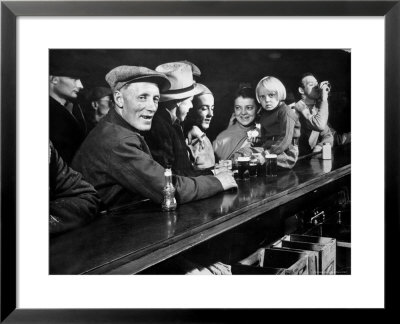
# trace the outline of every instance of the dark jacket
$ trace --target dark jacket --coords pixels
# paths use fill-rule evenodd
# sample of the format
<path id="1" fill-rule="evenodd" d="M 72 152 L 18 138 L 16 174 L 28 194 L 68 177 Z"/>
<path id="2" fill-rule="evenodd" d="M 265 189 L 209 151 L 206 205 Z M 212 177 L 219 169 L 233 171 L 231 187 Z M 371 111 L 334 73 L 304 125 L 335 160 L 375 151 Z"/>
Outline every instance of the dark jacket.
<path id="1" fill-rule="evenodd" d="M 60 233 L 80 226 L 90 221 L 97 215 L 99 207 L 100 201 L 95 190 L 92 185 L 83 180 L 81 174 L 69 168 L 50 142 L 49 153 L 49 193 L 50 203 L 49 210 L 50 214 L 49 216 L 50 234 Z"/>
<path id="2" fill-rule="evenodd" d="M 155 160 L 164 167 L 171 163 L 173 173 L 180 175 L 187 176 L 209 175 L 213 173 L 209 170 L 196 170 L 190 158 L 190 151 L 186 144 L 185 138 L 182 127 L 178 120 L 173 123 L 169 112 L 164 108 L 159 108 L 153 118 L 151 130 L 143 134 L 149 147 L 152 155 Z"/>
<path id="3" fill-rule="evenodd" d="M 75 104 L 72 111 L 73 115 L 62 105 L 57 101 L 51 97 L 49 106 L 50 112 L 50 139 L 60 155 L 67 164 L 70 165 L 73 157 L 86 135 L 87 130 L 85 121 L 79 105 Z"/>
<path id="4" fill-rule="evenodd" d="M 263 139 L 263 147 L 269 150 L 270 153 L 279 155 L 287 150 L 291 146 L 293 139 L 298 139 L 300 135 L 300 124 L 298 116 L 292 109 L 282 102 L 278 107 L 270 111 L 262 109 L 260 115 L 261 132 Z"/>
<path id="5" fill-rule="evenodd" d="M 73 168 L 81 172 L 88 181 L 93 184 L 105 205 L 111 207 L 145 198 L 149 198 L 156 203 L 161 203 L 163 196 L 162 191 L 165 183 L 163 167 L 153 159 L 149 149 L 144 139 L 137 130 L 127 123 L 113 108 L 89 134 L 77 152 L 72 163 Z M 175 176 L 176 197 L 178 202 L 182 203 L 211 196 L 224 189 L 218 179 L 213 176 L 201 176 L 193 178 Z"/>

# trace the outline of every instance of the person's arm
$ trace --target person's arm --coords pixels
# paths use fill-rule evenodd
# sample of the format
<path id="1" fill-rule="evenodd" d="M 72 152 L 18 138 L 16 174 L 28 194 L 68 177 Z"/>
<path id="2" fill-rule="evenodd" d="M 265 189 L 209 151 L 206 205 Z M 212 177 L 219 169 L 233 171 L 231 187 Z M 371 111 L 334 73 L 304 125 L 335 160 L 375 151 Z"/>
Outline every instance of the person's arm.
<path id="1" fill-rule="evenodd" d="M 124 138 L 112 152 L 113 158 L 109 160 L 110 165 L 108 167 L 116 181 L 122 186 L 133 193 L 139 193 L 143 196 L 150 199 L 156 203 L 161 203 L 163 196 L 162 192 L 164 185 L 164 168 L 145 152 L 138 141 L 136 136 Z M 225 189 L 219 180 L 214 176 L 185 177 L 175 175 L 176 197 L 179 203 L 185 203 L 190 201 L 209 197 Z"/>
<path id="2" fill-rule="evenodd" d="M 316 131 L 323 131 L 327 125 L 329 114 L 329 106 L 327 98 L 326 100 L 321 100 L 319 107 L 317 110 L 316 114 L 312 114 L 309 109 L 302 100 L 296 103 L 295 108 L 303 117 L 308 127 L 309 128 Z"/>
<path id="3" fill-rule="evenodd" d="M 92 185 L 82 179 L 82 175 L 72 169 L 64 162 L 55 149 L 51 146 L 50 166 L 50 188 L 49 225 L 51 234 L 61 233 L 80 226 L 90 221 L 98 214 L 100 202 L 96 191 Z"/>
<path id="4" fill-rule="evenodd" d="M 327 127 L 320 133 L 319 140 L 316 146 L 316 148 L 314 148 L 314 151 L 318 151 L 322 150 L 322 145 L 323 147 L 324 143 L 328 143 L 332 146 L 333 146 L 334 140 L 334 138 L 329 126 L 325 126 Z"/>
<path id="5" fill-rule="evenodd" d="M 289 108 L 287 108 L 279 114 L 279 119 L 280 125 L 281 135 L 277 141 L 268 149 L 269 153 L 278 155 L 287 150 L 290 145 L 292 141 L 294 132 L 295 124 L 297 117 L 295 113 Z"/>

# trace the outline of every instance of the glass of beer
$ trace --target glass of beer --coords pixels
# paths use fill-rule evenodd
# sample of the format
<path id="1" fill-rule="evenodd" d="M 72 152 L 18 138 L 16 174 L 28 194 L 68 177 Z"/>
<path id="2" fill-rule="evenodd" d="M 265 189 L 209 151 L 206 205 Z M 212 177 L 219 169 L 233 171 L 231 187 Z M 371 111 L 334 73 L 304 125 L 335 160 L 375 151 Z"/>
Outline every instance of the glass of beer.
<path id="1" fill-rule="evenodd" d="M 223 160 L 221 161 L 223 165 L 223 166 L 229 170 L 232 170 L 232 161 L 230 160 Z"/>
<path id="2" fill-rule="evenodd" d="M 249 176 L 252 177 L 256 177 L 257 175 L 257 171 L 258 161 L 256 157 L 254 156 L 250 159 L 249 164 Z"/>
<path id="3" fill-rule="evenodd" d="M 273 177 L 277 176 L 277 155 L 275 154 L 266 154 L 265 156 L 265 160 L 266 176 L 269 177 Z"/>
<path id="4" fill-rule="evenodd" d="M 250 157 L 238 157 L 238 161 L 237 159 L 238 165 L 237 163 L 238 171 L 238 179 L 243 180 L 247 180 L 250 178 L 249 171 L 249 167 Z"/>

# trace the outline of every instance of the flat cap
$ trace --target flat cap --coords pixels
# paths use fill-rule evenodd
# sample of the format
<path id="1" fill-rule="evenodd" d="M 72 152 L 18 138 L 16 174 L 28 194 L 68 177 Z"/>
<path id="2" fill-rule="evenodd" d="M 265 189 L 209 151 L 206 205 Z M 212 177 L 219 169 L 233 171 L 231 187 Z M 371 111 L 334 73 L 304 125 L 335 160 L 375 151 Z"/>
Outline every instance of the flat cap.
<path id="1" fill-rule="evenodd" d="M 112 92 L 110 88 L 108 87 L 95 87 L 91 89 L 90 89 L 87 95 L 87 99 L 90 101 L 95 101 L 100 99 L 104 97 L 112 95 Z"/>
<path id="2" fill-rule="evenodd" d="M 124 66 L 119 66 L 109 71 L 105 77 L 105 79 L 108 83 L 113 91 L 121 89 L 125 85 L 129 83 L 140 82 L 147 82 L 156 83 L 159 87 L 161 92 L 170 89 L 171 84 L 168 78 L 162 73 L 149 69 L 145 67 L 134 66 L 130 66 L 122 65 Z"/>

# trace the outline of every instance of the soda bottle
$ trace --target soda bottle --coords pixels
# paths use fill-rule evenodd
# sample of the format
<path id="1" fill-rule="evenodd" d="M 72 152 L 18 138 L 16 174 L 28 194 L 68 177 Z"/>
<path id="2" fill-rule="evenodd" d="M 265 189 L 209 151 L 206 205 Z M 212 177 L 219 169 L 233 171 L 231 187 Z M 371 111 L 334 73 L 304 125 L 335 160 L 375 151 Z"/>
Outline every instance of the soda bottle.
<path id="1" fill-rule="evenodd" d="M 172 211 L 176 209 L 177 205 L 175 197 L 175 188 L 172 182 L 172 173 L 171 169 L 168 165 L 164 172 L 165 180 L 165 185 L 163 189 L 163 193 L 162 210 L 165 211 Z"/>

